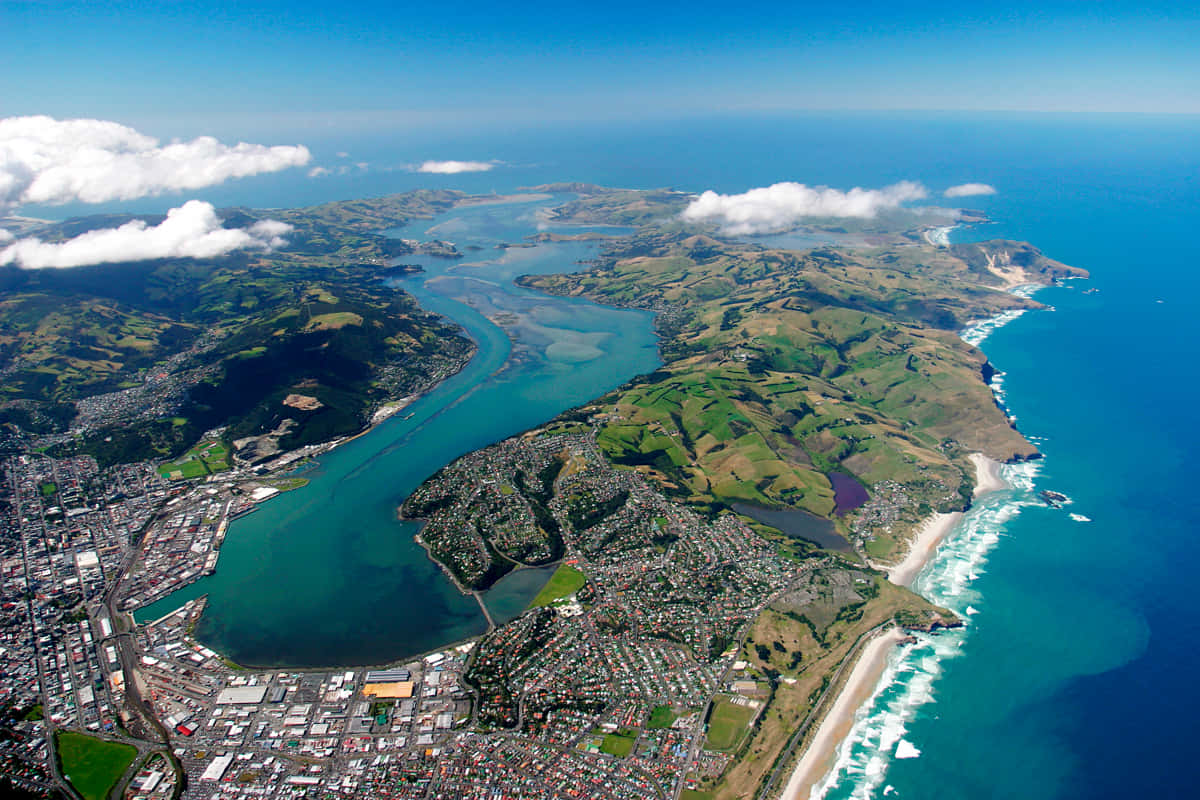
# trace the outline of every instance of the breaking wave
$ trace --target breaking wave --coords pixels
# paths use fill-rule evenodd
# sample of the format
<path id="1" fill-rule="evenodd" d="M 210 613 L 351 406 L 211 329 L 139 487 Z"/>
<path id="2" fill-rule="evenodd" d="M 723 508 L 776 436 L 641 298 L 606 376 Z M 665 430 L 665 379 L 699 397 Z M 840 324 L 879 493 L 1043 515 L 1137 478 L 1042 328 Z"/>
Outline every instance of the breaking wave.
<path id="1" fill-rule="evenodd" d="M 984 320 L 973 322 L 960 332 L 961 338 L 973 346 L 977 347 L 996 330 L 1008 324 L 1026 313 L 1027 309 L 1014 309 Z M 1038 291 L 1046 287 L 1036 284 L 1030 284 L 1013 287 L 1008 293 L 1028 299 Z"/>
<path id="2" fill-rule="evenodd" d="M 1041 469 L 1040 461 L 1002 466 L 1000 472 L 1008 488 L 979 497 L 943 542 L 914 583 L 913 589 L 936 605 L 952 609 L 964 623 L 962 628 L 935 634 L 916 634 L 913 642 L 894 649 L 872 696 L 860 707 L 850 732 L 838 748 L 835 765 L 814 788 L 811 797 L 862 800 L 873 797 L 883 785 L 882 796 L 894 795 L 894 786 L 883 786 L 889 764 L 895 759 L 920 758 L 921 750 L 903 737 L 921 709 L 936 698 L 934 686 L 946 661 L 961 655 L 982 599 L 971 585 L 986 569 L 989 555 L 1005 533 L 1008 523 L 1026 507 L 1043 505 L 1034 486 Z M 969 326 L 961 336 L 976 347 L 996 330 L 1025 312 L 1013 311 Z M 1004 407 L 1003 373 L 997 373 L 991 385 L 999 403 Z M 1028 297 L 1039 287 L 1020 287 L 1013 292 Z"/>
<path id="3" fill-rule="evenodd" d="M 982 603 L 979 594 L 970 587 L 973 581 L 986 572 L 987 558 L 1004 533 L 1008 522 L 1025 507 L 1042 505 L 1033 488 L 1041 465 L 1036 462 L 1002 466 L 1000 473 L 1010 488 L 981 497 L 953 530 L 915 582 L 914 589 L 937 605 L 953 610 L 963 620 L 964 628 L 932 634 L 915 634 L 915 642 L 895 649 L 890 656 L 888 665 L 871 698 L 860 709 L 850 732 L 839 748 L 834 767 L 813 790 L 812 798 L 872 798 L 885 778 L 887 767 L 893 758 L 916 758 L 921 754 L 917 747 L 903 738 L 921 708 L 935 699 L 934 685 L 946 660 L 957 657 L 970 633 L 976 605 Z"/>

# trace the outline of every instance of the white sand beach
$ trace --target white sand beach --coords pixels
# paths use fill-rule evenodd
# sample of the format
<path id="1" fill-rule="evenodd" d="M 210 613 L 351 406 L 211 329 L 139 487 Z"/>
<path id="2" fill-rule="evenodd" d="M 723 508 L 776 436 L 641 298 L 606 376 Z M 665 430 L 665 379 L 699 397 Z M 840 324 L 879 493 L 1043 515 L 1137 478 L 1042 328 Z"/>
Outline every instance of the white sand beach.
<path id="1" fill-rule="evenodd" d="M 891 582 L 899 585 L 910 586 L 925 565 L 936 551 L 938 545 L 963 516 L 961 512 L 950 513 L 935 513 L 924 522 L 912 542 L 906 556 L 902 561 L 888 569 L 888 577 Z"/>
<path id="2" fill-rule="evenodd" d="M 824 716 L 787 783 L 782 794 L 783 800 L 808 800 L 815 784 L 822 778 L 835 762 L 838 746 L 852 728 L 857 710 L 871 695 L 886 667 L 888 655 L 892 647 L 904 638 L 904 633 L 893 628 L 876 636 L 866 644 L 828 713 Z"/>
<path id="3" fill-rule="evenodd" d="M 876 637 L 865 646 L 832 707 L 822 720 L 790 777 L 782 795 L 783 800 L 808 800 L 813 789 L 835 762 L 837 748 L 852 727 L 857 710 L 871 695 L 886 666 L 888 654 L 893 646 L 904 638 L 904 633 L 894 629 Z M 936 551 L 938 545 L 963 516 L 961 512 L 934 514 L 924 522 L 904 559 L 888 569 L 889 580 L 899 585 L 909 586 Z M 1007 487 L 1000 474 L 1000 463 L 977 453 L 969 456 L 976 469 L 975 498 Z"/>
<path id="4" fill-rule="evenodd" d="M 939 544 L 962 517 L 962 512 L 937 513 L 926 519 L 913 540 L 908 552 L 902 561 L 888 568 L 888 576 L 890 581 L 899 585 L 910 586 L 925 565 L 935 552 Z M 968 456 L 975 467 L 976 477 L 975 498 L 1007 487 L 1000 475 L 1000 463 L 979 453 L 974 453 Z"/>
<path id="5" fill-rule="evenodd" d="M 1007 488 L 1007 484 L 1003 480 L 1000 474 L 1000 463 L 979 453 L 974 453 L 969 456 L 976 469 L 976 481 L 975 496 L 977 497 L 987 493 Z"/>

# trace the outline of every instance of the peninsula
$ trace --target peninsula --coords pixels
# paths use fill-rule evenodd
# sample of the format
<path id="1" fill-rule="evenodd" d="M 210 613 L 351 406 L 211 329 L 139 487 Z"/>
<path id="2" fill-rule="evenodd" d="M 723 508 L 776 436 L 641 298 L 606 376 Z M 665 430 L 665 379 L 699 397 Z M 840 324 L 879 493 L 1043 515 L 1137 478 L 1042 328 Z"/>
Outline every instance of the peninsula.
<path id="1" fill-rule="evenodd" d="M 249 257 L 4 274 L 4 485 L 7 722 L 34 791 L 49 790 L 67 766 L 66 736 L 84 732 L 138 749 L 122 780 L 205 797 L 218 785 L 246 796 L 309 790 L 349 797 L 483 797 L 502 784 L 513 797 L 547 798 L 584 786 L 593 798 L 777 797 L 813 739 L 816 720 L 840 715 L 864 679 L 845 676 L 908 631 L 957 625 L 955 617 L 902 586 L 918 564 L 907 557 L 928 520 L 964 510 L 988 474 L 977 466 L 1038 457 L 991 396 L 987 358 L 956 335 L 969 322 L 1040 305 L 1006 289 L 1086 275 L 1011 240 L 949 245 L 927 232 L 945 224 L 947 211 L 901 211 L 866 220 L 806 220 L 803 250 L 773 237 L 741 237 L 682 218 L 689 195 L 569 184 L 538 187 L 511 202 L 537 203 L 549 231 L 505 245 L 589 248 L 586 269 L 520 276 L 522 290 L 653 313 L 661 365 L 512 436 L 510 431 L 440 466 L 402 502 L 403 517 L 424 520 L 419 543 L 460 588 L 481 593 L 530 570 L 554 571 L 525 611 L 489 624 L 483 635 L 409 651 L 399 664 L 286 670 L 241 668 L 195 637 L 204 598 L 137 625 L 129 613 L 212 570 L 231 519 L 304 480 L 277 472 L 328 443 L 364 431 L 464 367 L 478 346 L 390 279 L 415 260 L 463 258 L 455 243 L 380 235 L 415 219 L 505 206 L 453 192 L 426 192 L 271 213 L 299 232 L 285 248 Z M 456 296 L 514 339 L 509 366 L 547 358 L 560 376 L 601 353 L 602 332 L 552 333 L 549 323 L 480 290 L 466 262 L 452 268 Z M 65 236 L 90 223 L 73 220 L 41 234 Z M 257 210 L 229 209 L 225 218 L 259 218 Z"/>

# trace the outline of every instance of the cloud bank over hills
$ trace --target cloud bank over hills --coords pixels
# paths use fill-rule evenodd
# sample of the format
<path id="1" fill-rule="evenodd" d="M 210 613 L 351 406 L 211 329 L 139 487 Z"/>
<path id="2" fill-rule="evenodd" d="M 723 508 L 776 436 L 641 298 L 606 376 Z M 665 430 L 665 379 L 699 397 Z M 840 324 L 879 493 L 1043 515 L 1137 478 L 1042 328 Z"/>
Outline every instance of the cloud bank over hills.
<path id="1" fill-rule="evenodd" d="M 244 249 L 268 250 L 287 244 L 283 235 L 292 230 L 292 226 L 275 220 L 263 220 L 243 229 L 223 228 L 214 207 L 206 202 L 192 200 L 177 208 L 171 209 L 163 222 L 152 227 L 142 220 L 134 220 L 117 227 L 90 231 L 63 242 L 51 243 L 34 237 L 17 240 L 0 250 L 0 266 L 13 264 L 27 269 L 68 268 L 104 263 L 136 261 L 164 258 L 213 258 Z"/>
<path id="2" fill-rule="evenodd" d="M 874 217 L 881 211 L 893 209 L 906 202 L 927 197 L 928 193 L 922 184 L 911 181 L 904 181 L 879 189 L 855 188 L 845 191 L 822 186 L 811 187 L 801 183 L 783 182 L 737 194 L 723 195 L 710 190 L 703 193 L 681 213 L 686 221 L 718 223 L 725 233 L 736 235 L 773 233 L 789 230 L 806 217 Z"/>
<path id="3" fill-rule="evenodd" d="M 302 166 L 312 160 L 309 150 L 301 145 L 269 146 L 242 142 L 230 146 L 208 136 L 161 145 L 159 140 L 116 122 L 92 119 L 59 120 L 46 116 L 0 118 L 0 213 L 27 204 L 104 203 L 209 187 L 230 180 Z M 47 242 L 37 237 L 15 240 L 12 233 L 0 230 L 0 265 L 16 265 L 29 269 L 66 268 L 105 263 L 179 257 L 201 258 L 221 256 L 240 249 L 272 249 L 287 243 L 283 236 L 292 226 L 268 219 L 242 229 L 224 228 L 212 204 L 193 199 L 168 212 L 165 220 L 156 226 L 137 219 L 115 228 L 93 230 L 63 242 Z"/>
<path id="4" fill-rule="evenodd" d="M 219 184 L 227 180 L 303 166 L 312 159 L 309 150 L 301 145 L 269 146 L 242 142 L 229 146 L 208 135 L 162 145 L 158 140 L 116 122 L 91 119 L 59 120 L 46 116 L 0 118 L 0 210 L 26 204 L 102 203 L 202 188 Z"/>

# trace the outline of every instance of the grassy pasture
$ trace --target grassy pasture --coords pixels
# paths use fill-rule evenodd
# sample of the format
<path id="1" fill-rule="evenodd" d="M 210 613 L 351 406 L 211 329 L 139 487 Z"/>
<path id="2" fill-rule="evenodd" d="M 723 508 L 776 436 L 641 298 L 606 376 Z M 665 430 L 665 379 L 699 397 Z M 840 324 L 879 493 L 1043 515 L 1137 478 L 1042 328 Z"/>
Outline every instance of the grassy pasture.
<path id="1" fill-rule="evenodd" d="M 77 733 L 64 731 L 56 734 L 57 753 L 64 774 L 79 793 L 87 800 L 103 800 L 137 755 L 137 749 L 130 745 L 108 741 Z"/>
<path id="2" fill-rule="evenodd" d="M 539 592 L 530 604 L 530 608 L 542 607 L 562 598 L 573 594 L 583 587 L 586 582 L 586 576 L 581 572 L 568 564 L 560 564 L 547 583 Z"/>

